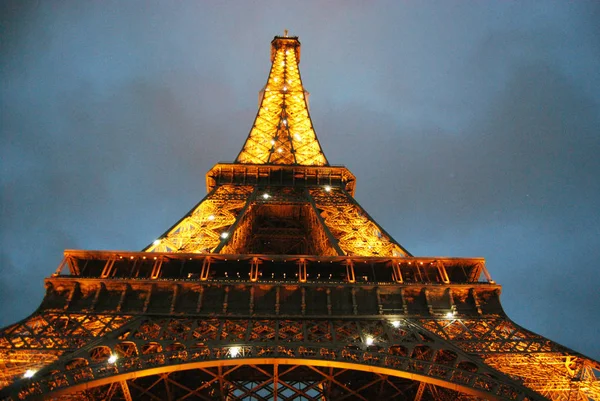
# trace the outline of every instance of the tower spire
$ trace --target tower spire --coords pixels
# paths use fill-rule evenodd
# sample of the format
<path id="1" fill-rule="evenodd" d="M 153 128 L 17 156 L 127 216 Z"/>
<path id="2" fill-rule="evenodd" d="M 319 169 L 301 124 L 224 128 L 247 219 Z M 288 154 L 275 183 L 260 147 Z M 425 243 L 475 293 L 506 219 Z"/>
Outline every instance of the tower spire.
<path id="1" fill-rule="evenodd" d="M 300 43 L 297 37 L 289 37 L 286 30 L 283 36 L 276 36 L 271 43 L 271 59 L 272 65 L 266 85 L 260 92 L 258 112 L 246 141 L 235 163 L 250 164 L 277 164 L 327 166 L 328 162 L 322 150 L 313 127 L 309 112 L 307 99 L 308 94 L 303 87 L 298 66 L 300 61 Z"/>

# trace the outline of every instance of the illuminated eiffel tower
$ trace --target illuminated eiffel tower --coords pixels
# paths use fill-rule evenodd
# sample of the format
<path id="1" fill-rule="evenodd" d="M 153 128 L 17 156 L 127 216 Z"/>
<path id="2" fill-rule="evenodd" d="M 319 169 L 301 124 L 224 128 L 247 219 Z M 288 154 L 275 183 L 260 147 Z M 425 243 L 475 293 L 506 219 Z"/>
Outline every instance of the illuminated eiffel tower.
<path id="1" fill-rule="evenodd" d="M 0 399 L 149 400 L 369 400 L 380 399 L 435 400 L 478 399 L 507 400 L 600 400 L 599 363 L 516 325 L 505 315 L 499 301 L 501 287 L 491 279 L 481 258 L 413 257 L 364 211 L 354 199 L 355 178 L 346 167 L 330 165 L 321 149 L 309 115 L 308 98 L 299 74 L 300 42 L 286 33 L 271 42 L 271 71 L 260 96 L 259 109 L 247 139 L 235 162 L 218 164 L 206 174 L 208 195 L 178 222 L 141 252 L 67 250 L 58 270 L 46 280 L 46 295 L 40 307 L 29 317 L 0 331 Z"/>

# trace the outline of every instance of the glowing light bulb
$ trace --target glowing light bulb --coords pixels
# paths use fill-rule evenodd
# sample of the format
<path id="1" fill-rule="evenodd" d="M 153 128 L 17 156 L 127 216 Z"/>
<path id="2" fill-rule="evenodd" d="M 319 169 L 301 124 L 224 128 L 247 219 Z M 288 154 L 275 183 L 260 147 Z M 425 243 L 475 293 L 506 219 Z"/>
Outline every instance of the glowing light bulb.
<path id="1" fill-rule="evenodd" d="M 325 184 L 324 189 L 326 192 L 330 192 L 332 188 L 330 187 L 332 186 L 326 185 Z"/>
<path id="2" fill-rule="evenodd" d="M 239 347 L 235 346 L 237 347 L 232 347 L 229 349 L 230 355 L 233 359 L 234 358 L 239 355 L 240 351 L 240 347 Z"/>
<path id="3" fill-rule="evenodd" d="M 208 219 L 209 221 L 213 221 L 215 218 L 215 216 L 211 214 L 211 215 L 208 216 Z"/>
<path id="4" fill-rule="evenodd" d="M 374 338 L 371 336 L 367 336 L 365 340 L 366 345 L 369 346 L 373 345 L 374 341 Z"/>
<path id="5" fill-rule="evenodd" d="M 268 193 L 264 193 L 262 196 L 265 200 L 270 198 L 270 195 Z"/>
<path id="6" fill-rule="evenodd" d="M 153 245 L 156 246 L 160 244 L 161 243 L 160 239 L 157 239 L 153 241 Z"/>
<path id="7" fill-rule="evenodd" d="M 295 135 L 294 133 L 294 139 L 298 141 L 302 140 L 301 139 L 301 136 L 300 135 L 296 133 Z"/>
<path id="8" fill-rule="evenodd" d="M 275 145 L 276 141 L 275 143 L 275 140 L 271 140 L 271 145 Z"/>
<path id="9" fill-rule="evenodd" d="M 282 148 L 278 148 L 277 151 L 278 153 L 282 153 L 283 149 L 282 151 Z"/>
<path id="10" fill-rule="evenodd" d="M 35 370 L 27 369 L 23 376 L 25 378 L 30 378 L 34 376 L 36 372 Z"/>
<path id="11" fill-rule="evenodd" d="M 229 234 L 228 232 L 224 232 L 220 234 L 221 238 L 225 239 L 228 238 Z"/>
<path id="12" fill-rule="evenodd" d="M 109 364 L 113 364 L 117 361 L 118 357 L 115 354 L 111 354 L 107 361 Z"/>
<path id="13" fill-rule="evenodd" d="M 455 312 L 453 311 L 448 312 L 446 314 L 446 318 L 449 318 L 450 319 L 454 317 L 455 316 Z"/>
<path id="14" fill-rule="evenodd" d="M 287 86 L 284 86 L 283 89 L 283 91 L 287 91 Z"/>
<path id="15" fill-rule="evenodd" d="M 395 320 L 393 321 L 391 321 L 392 326 L 395 328 L 399 328 L 401 323 L 399 322 L 401 321 Z"/>

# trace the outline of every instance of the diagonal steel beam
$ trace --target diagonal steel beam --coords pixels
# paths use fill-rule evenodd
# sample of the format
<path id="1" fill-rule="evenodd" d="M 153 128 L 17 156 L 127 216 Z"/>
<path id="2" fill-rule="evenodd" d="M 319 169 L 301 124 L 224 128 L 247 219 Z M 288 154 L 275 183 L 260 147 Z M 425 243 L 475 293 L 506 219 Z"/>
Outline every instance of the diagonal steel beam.
<path id="1" fill-rule="evenodd" d="M 119 382 L 123 396 L 126 401 L 132 401 L 132 398 L 127 381 L 122 381 L 120 382 Z"/>

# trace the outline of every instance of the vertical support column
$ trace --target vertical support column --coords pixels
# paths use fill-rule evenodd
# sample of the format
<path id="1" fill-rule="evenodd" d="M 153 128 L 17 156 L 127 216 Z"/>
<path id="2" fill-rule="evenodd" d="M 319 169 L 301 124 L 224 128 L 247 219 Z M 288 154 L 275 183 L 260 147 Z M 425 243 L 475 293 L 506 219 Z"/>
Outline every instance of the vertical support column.
<path id="1" fill-rule="evenodd" d="M 301 314 L 304 316 L 306 313 L 306 291 L 305 287 L 301 287 Z"/>
<path id="2" fill-rule="evenodd" d="M 356 288 L 352 287 L 351 290 L 351 294 L 353 310 L 353 314 L 356 315 L 358 314 L 358 308 L 356 298 Z"/>
<path id="3" fill-rule="evenodd" d="M 439 274 L 442 281 L 443 282 L 447 284 L 451 283 L 450 282 L 449 275 L 448 277 L 447 271 L 444 265 L 441 261 L 437 260 L 436 263 Z"/>
<path id="4" fill-rule="evenodd" d="M 349 283 L 355 283 L 355 276 L 354 267 L 353 263 L 351 259 L 347 259 L 345 265 L 346 263 L 346 269 L 347 279 Z"/>
<path id="5" fill-rule="evenodd" d="M 326 291 L 327 307 L 328 315 L 332 316 L 332 311 L 331 296 L 331 292 L 330 288 L 327 288 Z"/>
<path id="6" fill-rule="evenodd" d="M 66 302 L 63 308 L 65 310 L 67 310 L 74 297 L 76 292 L 79 287 L 79 283 L 76 282 L 70 292 Z"/>
<path id="7" fill-rule="evenodd" d="M 404 283 L 401 270 L 400 263 L 399 261 L 395 260 L 392 261 L 392 266 L 393 278 L 395 282 L 402 284 Z"/>
<path id="8" fill-rule="evenodd" d="M 254 306 L 255 292 L 255 288 L 254 286 L 250 286 L 250 295 L 249 310 L 249 314 L 251 314 L 252 315 L 254 311 Z"/>
<path id="9" fill-rule="evenodd" d="M 250 275 L 250 281 L 255 283 L 258 279 L 259 275 L 259 269 L 258 267 L 261 262 L 257 257 L 253 257 L 251 262 Z"/>
<path id="10" fill-rule="evenodd" d="M 231 287 L 227 286 L 224 289 L 224 295 L 222 312 L 224 314 L 228 313 L 227 312 L 228 304 L 228 299 L 230 288 Z"/>
<path id="11" fill-rule="evenodd" d="M 378 310 L 378 314 L 382 315 L 383 313 L 383 306 L 381 301 L 381 297 L 380 288 L 378 287 L 375 288 L 377 302 Z"/>
<path id="12" fill-rule="evenodd" d="M 155 261 L 153 266 L 150 278 L 152 279 L 156 279 L 160 276 L 161 268 L 163 262 L 163 258 L 162 257 L 158 257 Z"/>
<path id="13" fill-rule="evenodd" d="M 425 288 L 423 291 L 425 298 L 428 311 L 432 316 L 433 314 L 433 310 L 431 302 L 430 303 L 429 291 Z"/>
<path id="14" fill-rule="evenodd" d="M 408 306 L 406 301 L 405 290 L 406 289 L 402 288 L 400 290 L 400 295 L 402 300 L 403 312 L 405 315 L 408 314 Z"/>
<path id="15" fill-rule="evenodd" d="M 475 290 L 473 289 L 475 288 L 472 288 L 468 290 L 472 298 L 477 311 L 479 315 L 482 315 L 483 313 Z"/>
<path id="16" fill-rule="evenodd" d="M 275 314 L 278 315 L 279 315 L 280 307 L 280 286 L 277 286 L 276 289 L 275 309 Z"/>
<path id="17" fill-rule="evenodd" d="M 203 301 L 204 287 L 205 286 L 201 286 L 199 289 L 198 298 L 197 302 L 196 313 L 199 313 L 202 308 Z"/>
<path id="18" fill-rule="evenodd" d="M 179 286 L 177 285 L 173 285 L 173 294 L 171 303 L 170 308 L 170 313 L 173 314 L 175 309 L 177 299 L 179 288 Z"/>
<path id="19" fill-rule="evenodd" d="M 452 288 L 450 288 L 448 289 L 450 304 L 450 308 L 452 313 L 455 314 L 457 309 L 456 304 L 455 304 L 453 295 Z"/>
<path id="20" fill-rule="evenodd" d="M 211 259 L 210 257 L 206 257 L 203 261 L 202 267 L 200 275 L 200 281 L 205 281 L 208 279 L 210 272 Z"/>
<path id="21" fill-rule="evenodd" d="M 273 368 L 273 401 L 278 401 L 278 383 L 279 379 L 278 372 L 278 364 L 279 363 L 275 362 Z"/>
<path id="22" fill-rule="evenodd" d="M 299 273 L 298 275 L 299 277 L 299 281 L 304 284 L 307 280 L 306 260 L 302 257 L 298 262 Z"/>
<path id="23" fill-rule="evenodd" d="M 104 287 L 104 283 L 100 283 L 96 291 L 93 301 L 92 300 L 91 310 L 95 310 L 97 304 L 103 287 Z"/>
<path id="24" fill-rule="evenodd" d="M 154 285 L 151 285 L 148 291 L 145 302 L 143 307 L 143 311 L 144 313 L 147 312 L 151 299 L 153 289 Z"/>
<path id="25" fill-rule="evenodd" d="M 126 284 L 124 287 L 118 304 L 116 309 L 118 313 L 119 312 L 121 311 L 126 298 L 127 292 L 129 288 L 129 285 Z"/>

